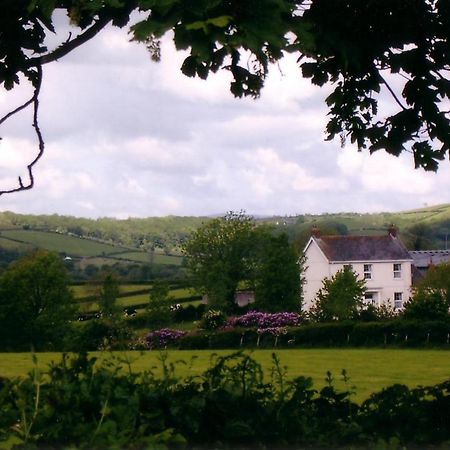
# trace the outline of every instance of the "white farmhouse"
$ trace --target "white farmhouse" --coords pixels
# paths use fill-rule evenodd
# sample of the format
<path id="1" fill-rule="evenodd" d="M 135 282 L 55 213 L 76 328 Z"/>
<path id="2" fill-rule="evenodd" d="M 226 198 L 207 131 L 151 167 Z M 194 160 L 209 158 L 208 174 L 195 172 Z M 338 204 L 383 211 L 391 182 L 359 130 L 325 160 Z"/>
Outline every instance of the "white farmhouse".
<path id="1" fill-rule="evenodd" d="M 408 251 L 397 236 L 396 228 L 392 225 L 385 236 L 321 236 L 318 228 L 313 228 L 312 235 L 304 250 L 306 261 L 304 296 L 304 307 L 307 311 L 312 305 L 318 291 L 322 286 L 322 282 L 325 277 L 331 277 L 348 264 L 365 282 L 367 291 L 365 297 L 366 302 L 378 306 L 389 301 L 395 308 L 400 309 L 411 294 L 413 260 Z"/>

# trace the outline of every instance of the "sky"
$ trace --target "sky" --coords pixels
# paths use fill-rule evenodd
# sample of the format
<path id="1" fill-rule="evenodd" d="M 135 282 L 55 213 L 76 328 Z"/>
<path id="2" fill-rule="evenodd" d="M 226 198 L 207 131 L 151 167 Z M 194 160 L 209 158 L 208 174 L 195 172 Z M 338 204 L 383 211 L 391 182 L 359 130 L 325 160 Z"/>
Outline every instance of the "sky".
<path id="1" fill-rule="evenodd" d="M 450 162 L 443 162 L 437 174 L 415 169 L 411 154 L 397 158 L 380 152 L 370 155 L 348 144 L 342 149 L 339 140 L 325 142 L 326 108 L 324 101 L 331 88 L 317 88 L 301 78 L 295 56 L 287 57 L 271 70 L 260 99 L 235 99 L 229 91 L 230 75 L 224 70 L 205 81 L 185 77 L 179 70 L 185 55 L 175 50 L 169 38 L 162 42 L 162 59 L 158 64 L 152 61 L 144 46 L 130 41 L 127 31 L 110 28 L 60 61 L 45 66 L 40 103 L 40 126 L 46 142 L 45 154 L 35 168 L 35 186 L 32 190 L 0 196 L 0 211 L 33 214 L 56 214 L 83 217 L 114 217 L 119 218 L 175 215 L 188 216 L 206 216 L 241 210 L 254 215 L 290 215 L 312 213 L 397 211 L 450 202 Z M 14 187 L 20 174 L 26 179 L 26 166 L 34 157 L 38 147 L 31 125 L 31 110 L 27 109 L 3 125 L 0 133 L 0 188 Z M 10 92 L 0 91 L 0 115 L 5 114 L 31 95 L 31 89 L 24 84 Z M 383 105 L 388 112 L 392 102 L 386 95 Z M 67 33 L 62 33 L 58 39 L 67 39 Z"/>

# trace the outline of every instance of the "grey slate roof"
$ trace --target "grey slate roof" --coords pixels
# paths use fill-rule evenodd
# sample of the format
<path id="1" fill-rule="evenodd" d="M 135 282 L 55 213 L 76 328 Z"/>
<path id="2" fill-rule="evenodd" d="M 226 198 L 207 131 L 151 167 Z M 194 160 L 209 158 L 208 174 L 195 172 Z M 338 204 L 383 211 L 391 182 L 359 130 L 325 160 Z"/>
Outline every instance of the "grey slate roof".
<path id="1" fill-rule="evenodd" d="M 313 237 L 314 240 L 325 255 L 329 261 L 349 262 L 356 261 L 379 261 L 412 260 L 411 256 L 401 241 L 396 237 L 389 235 L 383 236 L 329 236 Z"/>
<path id="2" fill-rule="evenodd" d="M 409 251 L 414 261 L 415 266 L 421 268 L 427 268 L 431 264 L 435 264 L 433 265 L 444 263 L 450 263 L 450 250 L 427 250 L 423 251 Z"/>

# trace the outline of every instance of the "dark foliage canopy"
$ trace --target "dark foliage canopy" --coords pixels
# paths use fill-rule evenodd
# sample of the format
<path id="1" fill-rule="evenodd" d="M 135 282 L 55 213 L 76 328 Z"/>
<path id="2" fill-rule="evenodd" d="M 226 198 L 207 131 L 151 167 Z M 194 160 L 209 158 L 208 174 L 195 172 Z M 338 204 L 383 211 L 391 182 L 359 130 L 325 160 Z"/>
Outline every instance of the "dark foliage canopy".
<path id="1" fill-rule="evenodd" d="M 398 157 L 403 151 L 413 154 L 415 166 L 428 170 L 437 170 L 440 161 L 448 156 L 450 148 L 450 112 L 448 106 L 450 91 L 449 71 L 450 67 L 450 0 L 247 0 L 59 0 L 3 0 L 0 21 L 0 82 L 6 90 L 12 89 L 24 77 L 34 86 L 35 92 L 30 100 L 0 119 L 0 125 L 13 113 L 31 105 L 34 109 L 34 125 L 39 143 L 39 154 L 29 167 L 29 185 L 19 179 L 19 191 L 33 186 L 32 167 L 44 151 L 44 142 L 38 126 L 38 100 L 44 65 L 60 59 L 92 38 L 109 24 L 119 27 L 129 26 L 131 12 L 140 11 L 140 20 L 129 29 L 133 39 L 146 45 L 154 60 L 160 59 L 159 39 L 171 31 L 177 50 L 186 49 L 190 52 L 180 68 L 186 76 L 206 79 L 210 73 L 223 69 L 230 71 L 233 78 L 230 88 L 234 97 L 259 96 L 271 63 L 278 61 L 287 53 L 296 53 L 302 75 L 320 87 L 330 82 L 334 89 L 326 100 L 328 111 L 327 139 L 340 137 L 342 144 L 348 139 L 362 149 L 372 152 L 382 149 Z M 75 29 L 58 48 L 46 48 L 45 39 L 50 33 L 58 32 L 53 21 L 55 10 L 65 11 Z M 390 95 L 393 102 L 385 102 L 386 110 L 380 111 L 380 98 Z"/>

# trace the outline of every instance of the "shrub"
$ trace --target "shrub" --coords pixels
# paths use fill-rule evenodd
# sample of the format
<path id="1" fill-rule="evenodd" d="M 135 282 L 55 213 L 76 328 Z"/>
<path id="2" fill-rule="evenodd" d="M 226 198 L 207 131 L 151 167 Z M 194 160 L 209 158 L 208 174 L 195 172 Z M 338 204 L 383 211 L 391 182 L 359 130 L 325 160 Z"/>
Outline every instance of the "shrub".
<path id="1" fill-rule="evenodd" d="M 200 320 L 205 312 L 206 305 L 200 304 L 197 306 L 192 305 L 184 306 L 182 304 L 181 308 L 177 309 L 173 312 L 173 319 L 175 323 L 187 321 L 195 321 Z"/>
<path id="2" fill-rule="evenodd" d="M 145 347 L 149 349 L 163 348 L 167 348 L 168 346 L 173 344 L 181 338 L 187 333 L 179 330 L 164 328 L 148 333 L 143 339 Z"/>
<path id="3" fill-rule="evenodd" d="M 70 340 L 67 345 L 70 350 L 79 352 L 83 351 L 104 350 L 122 350 L 127 349 L 134 336 L 132 331 L 128 326 L 126 321 L 122 320 L 94 319 L 86 322 L 79 327 Z"/>
<path id="4" fill-rule="evenodd" d="M 210 347 L 210 338 L 209 334 L 199 332 L 195 333 L 191 333 L 186 335 L 179 340 L 178 344 L 178 348 L 184 350 L 190 350 L 194 349 L 198 350 L 207 349 Z"/>
<path id="5" fill-rule="evenodd" d="M 218 310 L 211 309 L 211 310 L 206 311 L 201 320 L 200 324 L 200 328 L 207 330 L 215 330 L 221 327 L 225 324 L 226 320 L 226 316 L 222 311 Z"/>

